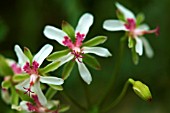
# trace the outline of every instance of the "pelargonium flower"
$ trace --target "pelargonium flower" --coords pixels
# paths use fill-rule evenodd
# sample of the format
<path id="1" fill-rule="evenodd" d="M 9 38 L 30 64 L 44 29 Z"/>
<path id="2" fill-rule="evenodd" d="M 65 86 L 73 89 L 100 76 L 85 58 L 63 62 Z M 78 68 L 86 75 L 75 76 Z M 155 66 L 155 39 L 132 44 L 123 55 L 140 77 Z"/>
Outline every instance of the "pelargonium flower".
<path id="1" fill-rule="evenodd" d="M 133 47 L 132 42 L 132 40 L 135 40 L 135 49 L 136 53 L 137 53 L 141 56 L 143 53 L 143 46 L 144 46 L 146 54 L 148 57 L 152 57 L 153 56 L 153 52 L 151 47 L 146 39 L 143 35 L 145 34 L 156 33 L 154 34 L 158 35 L 159 29 L 159 27 L 156 28 L 152 30 L 149 30 L 149 26 L 145 24 L 141 24 L 140 26 L 141 20 L 138 21 L 135 17 L 133 13 L 134 12 L 132 12 L 120 4 L 118 3 L 116 3 L 116 7 L 118 8 L 119 14 L 121 13 L 123 17 L 121 20 L 116 20 L 112 19 L 104 21 L 103 28 L 109 31 L 124 31 L 128 32 L 129 40 L 129 47 L 131 48 Z M 118 17 L 120 17 L 119 15 Z"/>
<path id="2" fill-rule="evenodd" d="M 44 95 L 41 90 L 40 86 L 40 82 L 48 84 L 59 85 L 63 84 L 63 79 L 55 77 L 49 76 L 42 76 L 40 75 L 38 70 L 40 66 L 43 62 L 46 57 L 52 52 L 53 46 L 46 44 L 47 45 L 43 46 L 41 50 L 32 58 L 31 59 L 26 56 L 18 45 L 15 45 L 15 51 L 18 58 L 18 60 L 19 64 L 24 72 L 30 75 L 30 77 L 17 85 L 16 84 L 16 88 L 21 90 L 25 91 L 25 95 L 27 92 L 30 97 L 33 94 L 37 94 L 38 97 L 41 104 L 44 105 L 48 102 L 47 101 Z"/>
<path id="3" fill-rule="evenodd" d="M 51 101 L 46 104 L 46 106 L 42 105 L 39 100 L 38 96 L 34 94 L 33 96 L 32 94 L 32 97 L 34 101 L 34 103 L 33 103 L 26 101 L 21 101 L 20 103 L 20 107 L 19 105 L 20 110 L 23 110 L 29 112 L 44 113 L 58 113 L 58 109 L 52 109 L 53 107 L 58 108 L 58 102 L 56 101 Z"/>
<path id="4" fill-rule="evenodd" d="M 62 25 L 62 29 L 64 30 L 61 30 L 52 26 L 47 25 L 44 30 L 44 35 L 48 38 L 56 41 L 60 44 L 69 48 L 69 52 L 65 55 L 58 59 L 57 60 L 61 61 L 60 65 L 61 65 L 73 59 L 74 60 L 75 60 L 78 65 L 78 67 L 80 75 L 84 81 L 88 84 L 90 84 L 92 80 L 91 74 L 83 62 L 84 56 L 84 55 L 88 53 L 92 53 L 102 57 L 106 57 L 111 56 L 111 54 L 106 48 L 100 47 L 92 47 L 88 46 L 88 43 L 85 47 L 82 42 L 85 39 L 91 25 L 92 25 L 93 21 L 93 17 L 91 14 L 87 13 L 83 14 L 85 15 L 82 15 L 75 30 L 66 22 L 64 21 Z M 92 46 L 96 45 L 98 44 L 95 44 Z"/>
<path id="5" fill-rule="evenodd" d="M 0 68 L 0 73 L 4 78 L 4 79 L 1 84 L 2 89 L 1 92 L 1 96 L 5 103 L 6 102 L 8 104 L 13 104 L 13 100 L 12 102 L 14 96 L 11 96 L 16 94 L 15 88 L 12 86 L 17 83 L 14 80 L 13 82 L 13 77 L 15 74 L 19 74 L 23 73 L 19 65 L 12 59 L 5 58 L 2 56 L 0 56 L 0 63 L 1 61 L 0 65 L 1 69 Z M 16 96 L 15 98 L 17 98 Z"/>

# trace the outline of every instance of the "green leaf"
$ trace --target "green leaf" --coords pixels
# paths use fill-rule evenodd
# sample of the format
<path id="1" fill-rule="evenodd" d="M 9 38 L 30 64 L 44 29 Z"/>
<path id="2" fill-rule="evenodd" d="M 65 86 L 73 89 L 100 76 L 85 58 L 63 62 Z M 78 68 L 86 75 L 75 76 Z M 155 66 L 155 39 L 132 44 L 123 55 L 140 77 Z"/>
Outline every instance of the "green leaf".
<path id="1" fill-rule="evenodd" d="M 32 100 L 29 96 L 29 95 L 26 94 L 22 91 L 21 90 L 17 90 L 17 93 L 19 97 L 23 100 L 27 101 L 32 102 Z"/>
<path id="2" fill-rule="evenodd" d="M 52 98 L 57 92 L 57 90 L 52 89 L 54 88 L 49 87 L 45 95 L 48 100 L 52 99 Z"/>
<path id="3" fill-rule="evenodd" d="M 14 105 L 18 105 L 19 99 L 19 97 L 15 88 L 13 87 L 15 86 L 11 87 L 11 103 Z"/>
<path id="4" fill-rule="evenodd" d="M 6 76 L 13 75 L 13 72 L 11 68 L 6 61 L 4 57 L 0 55 L 0 76 Z"/>
<path id="5" fill-rule="evenodd" d="M 10 80 L 6 80 L 1 83 L 2 88 L 8 89 L 11 85 L 11 81 Z"/>
<path id="6" fill-rule="evenodd" d="M 132 49 L 132 59 L 134 64 L 137 65 L 139 62 L 139 57 L 135 50 L 135 45 Z"/>
<path id="7" fill-rule="evenodd" d="M 67 33 L 70 38 L 74 41 L 75 37 L 75 33 L 74 29 L 68 22 L 64 21 L 62 21 L 62 30 L 66 33 Z"/>
<path id="8" fill-rule="evenodd" d="M 42 68 L 38 71 L 41 71 L 39 72 L 44 74 L 55 70 L 60 66 L 60 64 L 59 66 L 60 62 L 61 61 L 55 61 L 51 63 L 46 66 L 47 67 Z"/>
<path id="9" fill-rule="evenodd" d="M 59 113 L 62 113 L 67 111 L 71 108 L 70 107 L 69 105 L 61 105 L 59 111 Z"/>
<path id="10" fill-rule="evenodd" d="M 119 20 L 126 21 L 124 16 L 123 13 L 122 13 L 118 10 L 116 10 L 116 14 Z"/>
<path id="11" fill-rule="evenodd" d="M 60 51 L 58 51 L 53 53 L 47 57 L 47 59 L 48 61 L 52 61 L 56 60 L 69 53 L 71 51 L 68 49 Z"/>
<path id="12" fill-rule="evenodd" d="M 101 68 L 100 64 L 95 57 L 92 56 L 88 54 L 84 54 L 84 56 L 83 61 L 88 65 L 93 68 L 97 70 L 100 70 Z"/>
<path id="13" fill-rule="evenodd" d="M 64 88 L 60 85 L 50 85 L 52 84 L 48 85 L 55 90 L 62 91 L 63 89 Z"/>
<path id="14" fill-rule="evenodd" d="M 30 62 L 32 62 L 33 56 L 30 50 L 26 47 L 24 47 L 24 54 L 29 58 Z"/>
<path id="15" fill-rule="evenodd" d="M 16 82 L 20 82 L 30 77 L 30 75 L 28 74 L 15 74 L 12 78 L 13 81 Z"/>
<path id="16" fill-rule="evenodd" d="M 135 42 L 133 38 L 131 37 L 129 37 L 128 40 L 128 46 L 129 48 L 133 48 Z"/>
<path id="17" fill-rule="evenodd" d="M 143 13 L 139 13 L 136 18 L 136 25 L 138 26 L 144 21 L 145 17 Z"/>
<path id="18" fill-rule="evenodd" d="M 83 42 L 83 46 L 94 46 L 104 43 L 107 39 L 107 37 L 105 36 L 97 36 L 88 41 L 84 43 Z"/>
<path id="19" fill-rule="evenodd" d="M 71 61 L 69 61 L 69 62 L 65 64 L 62 75 L 62 77 L 64 80 L 68 78 L 74 66 L 75 62 Z"/>

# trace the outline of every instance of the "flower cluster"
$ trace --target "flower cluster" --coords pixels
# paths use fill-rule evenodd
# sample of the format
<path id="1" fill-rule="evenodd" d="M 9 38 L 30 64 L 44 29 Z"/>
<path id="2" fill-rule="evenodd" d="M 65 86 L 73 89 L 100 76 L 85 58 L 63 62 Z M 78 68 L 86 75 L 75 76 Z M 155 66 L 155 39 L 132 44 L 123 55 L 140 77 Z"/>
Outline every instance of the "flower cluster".
<path id="1" fill-rule="evenodd" d="M 107 40 L 107 36 L 96 36 L 88 41 L 84 41 L 93 23 L 94 19 L 93 15 L 89 13 L 86 13 L 81 16 L 75 29 L 67 22 L 65 21 L 62 22 L 62 29 L 57 28 L 49 25 L 46 25 L 43 32 L 45 36 L 49 39 L 54 40 L 66 48 L 65 50 L 57 51 L 52 53 L 53 49 L 53 46 L 49 44 L 46 44 L 33 56 L 30 50 L 25 47 L 23 51 L 19 45 L 15 45 L 14 50 L 19 61 L 17 62 L 11 59 L 7 59 L 0 55 L 0 75 L 4 77 L 2 84 L 2 89 L 1 94 L 4 101 L 8 104 L 12 104 L 12 109 L 21 110 L 29 112 L 46 113 L 59 113 L 61 110 L 59 106 L 59 100 L 49 100 L 52 98 L 48 96 L 56 93 L 55 90 L 62 90 L 62 85 L 66 79 L 70 76 L 75 63 L 77 63 L 79 73 L 82 79 L 89 85 L 92 81 L 92 76 L 85 64 L 97 70 L 101 67 L 99 63 L 96 58 L 91 55 L 92 54 L 102 57 L 107 57 L 112 56 L 108 49 L 103 47 L 99 47 L 98 45 L 103 43 Z M 133 13 L 118 3 L 115 4 L 118 9 L 118 18 L 121 20 L 108 20 L 104 21 L 103 28 L 110 31 L 118 31 L 123 30 L 128 38 L 129 42 L 129 47 L 133 49 L 139 55 L 143 55 L 143 45 L 145 48 L 145 52 L 148 57 L 153 57 L 153 52 L 147 40 L 142 36 L 145 34 L 156 33 L 154 34 L 158 35 L 159 27 L 149 31 L 149 27 L 145 24 L 141 24 L 142 21 L 135 17 Z M 56 70 L 64 64 L 63 70 L 62 77 L 50 76 L 49 77 L 50 73 Z M 50 64 L 44 63 L 44 67 L 41 66 L 46 58 L 49 63 Z M 148 93 L 149 88 L 146 86 Z M 144 86 L 141 82 L 140 85 L 142 84 L 142 88 Z M 137 89 L 139 87 L 133 86 Z M 61 111 L 64 112 L 64 110 Z"/>

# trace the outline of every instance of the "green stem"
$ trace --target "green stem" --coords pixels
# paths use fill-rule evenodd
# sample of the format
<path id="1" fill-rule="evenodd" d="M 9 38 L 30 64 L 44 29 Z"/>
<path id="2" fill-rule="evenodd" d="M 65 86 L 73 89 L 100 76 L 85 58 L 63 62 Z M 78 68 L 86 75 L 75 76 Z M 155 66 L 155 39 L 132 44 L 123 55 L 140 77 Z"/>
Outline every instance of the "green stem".
<path id="1" fill-rule="evenodd" d="M 99 102 L 98 104 L 101 109 L 101 105 L 102 107 L 103 105 L 111 93 L 115 85 L 116 78 L 117 78 L 120 67 L 121 61 L 123 55 L 125 42 L 127 38 L 127 37 L 126 33 L 125 36 L 122 37 L 120 41 L 120 44 L 118 53 L 119 53 L 115 61 L 116 61 L 115 64 L 113 74 L 111 79 L 110 84 L 107 90 L 106 91 L 106 92 Z"/>
<path id="2" fill-rule="evenodd" d="M 85 112 L 88 110 L 83 106 L 78 103 L 76 103 L 78 102 L 74 100 L 76 99 L 74 99 L 69 95 L 63 92 L 60 93 L 65 99 L 66 100 L 71 103 L 76 107 Z"/>
<path id="3" fill-rule="evenodd" d="M 105 108 L 106 109 L 101 110 L 101 113 L 107 113 L 108 112 L 120 102 L 125 95 L 129 85 L 130 84 L 133 82 L 133 79 L 129 78 L 126 82 L 121 93 L 120 94 L 116 99 L 117 100 L 115 100 L 110 104 L 111 105 Z"/>
<path id="4" fill-rule="evenodd" d="M 49 87 L 45 95 L 48 100 L 50 100 L 57 92 L 57 90 L 52 89 L 54 88 Z"/>

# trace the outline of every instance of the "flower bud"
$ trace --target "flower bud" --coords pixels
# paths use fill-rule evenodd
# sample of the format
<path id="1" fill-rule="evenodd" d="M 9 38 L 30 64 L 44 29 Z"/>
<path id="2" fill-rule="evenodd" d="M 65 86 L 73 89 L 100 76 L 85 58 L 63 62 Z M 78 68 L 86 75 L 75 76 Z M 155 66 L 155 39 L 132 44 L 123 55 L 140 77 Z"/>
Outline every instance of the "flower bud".
<path id="1" fill-rule="evenodd" d="M 149 102 L 152 100 L 152 96 L 148 86 L 147 86 L 141 82 L 139 81 L 134 81 L 133 85 L 133 89 L 136 94 L 141 98 L 146 101 L 150 101 Z"/>

